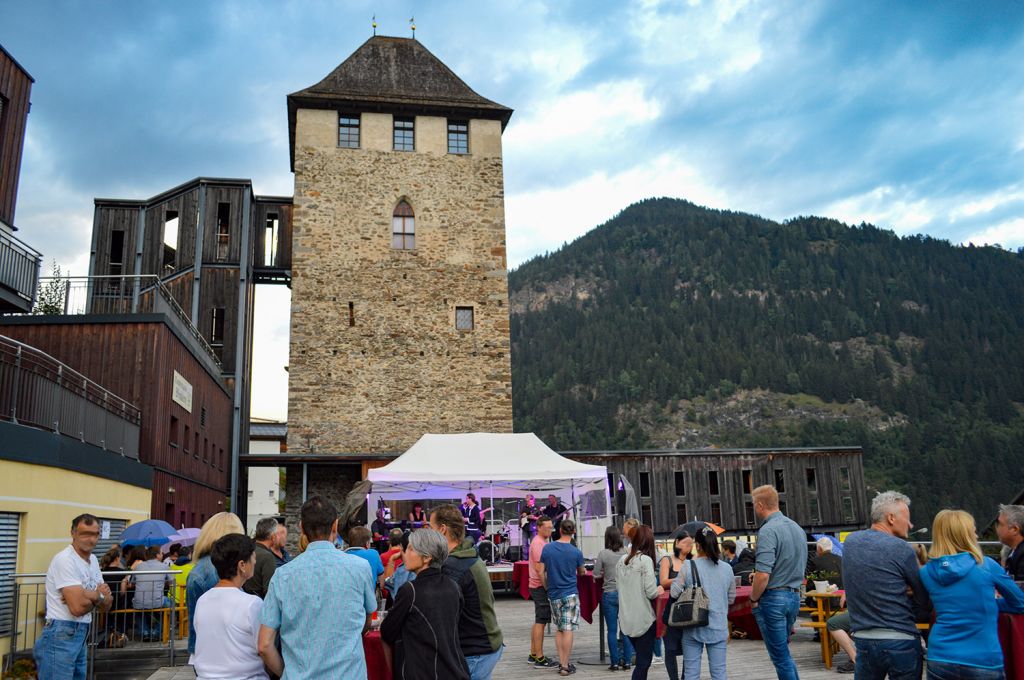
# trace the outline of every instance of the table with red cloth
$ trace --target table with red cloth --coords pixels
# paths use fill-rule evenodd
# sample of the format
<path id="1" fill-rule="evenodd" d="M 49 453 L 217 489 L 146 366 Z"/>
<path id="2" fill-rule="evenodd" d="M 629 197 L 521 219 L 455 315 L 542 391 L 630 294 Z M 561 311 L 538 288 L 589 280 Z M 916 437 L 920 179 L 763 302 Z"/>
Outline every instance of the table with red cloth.
<path id="1" fill-rule="evenodd" d="M 1000 644 L 1004 655 L 1004 664 L 1006 680 L 1024 680 L 1024 614 L 1000 614 L 998 621 L 998 632 Z"/>
<path id="2" fill-rule="evenodd" d="M 577 577 L 580 605 L 580 616 L 589 624 L 593 624 L 593 614 L 600 603 L 602 593 L 601 580 L 594 578 L 592 573 L 588 573 Z M 513 564 L 512 580 L 513 586 L 519 593 L 523 599 L 530 599 L 528 561 L 518 561 Z"/>
<path id="3" fill-rule="evenodd" d="M 384 654 L 383 645 L 379 630 L 373 630 L 366 633 L 363 637 L 363 644 L 367 670 L 367 680 L 391 680 L 391 674 L 388 668 Z"/>
<path id="4" fill-rule="evenodd" d="M 743 631 L 749 639 L 762 639 L 761 633 L 753 616 L 750 601 L 752 586 L 738 586 L 734 603 L 729 607 L 728 618 L 734 631 Z M 669 598 L 669 592 L 665 592 L 658 598 L 656 614 L 657 618 L 657 637 L 663 637 L 666 627 L 663 621 L 663 614 Z"/>

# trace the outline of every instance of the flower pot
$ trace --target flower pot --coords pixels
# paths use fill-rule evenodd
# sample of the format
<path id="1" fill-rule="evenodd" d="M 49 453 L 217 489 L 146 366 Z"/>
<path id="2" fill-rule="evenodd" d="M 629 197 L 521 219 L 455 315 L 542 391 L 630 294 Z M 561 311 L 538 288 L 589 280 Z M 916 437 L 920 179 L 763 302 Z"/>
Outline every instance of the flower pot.
<path id="1" fill-rule="evenodd" d="M 829 581 L 814 581 L 815 592 L 824 594 L 828 592 Z"/>

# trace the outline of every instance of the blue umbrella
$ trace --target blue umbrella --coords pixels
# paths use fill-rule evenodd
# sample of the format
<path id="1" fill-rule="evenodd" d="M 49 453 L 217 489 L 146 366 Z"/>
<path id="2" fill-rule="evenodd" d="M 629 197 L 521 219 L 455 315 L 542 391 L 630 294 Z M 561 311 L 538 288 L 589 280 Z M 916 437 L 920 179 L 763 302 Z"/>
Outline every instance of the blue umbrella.
<path id="1" fill-rule="evenodd" d="M 168 538 L 176 533 L 175 528 L 165 521 L 149 519 L 132 524 L 123 530 L 118 541 L 124 546 L 139 545 L 147 547 L 157 545 L 162 545 L 168 542 Z"/>
<path id="2" fill-rule="evenodd" d="M 812 536 L 816 541 L 822 538 L 826 538 L 830 540 L 832 544 L 832 553 L 837 556 L 842 557 L 843 553 L 843 549 L 842 544 L 836 537 L 824 534 L 812 534 Z"/>

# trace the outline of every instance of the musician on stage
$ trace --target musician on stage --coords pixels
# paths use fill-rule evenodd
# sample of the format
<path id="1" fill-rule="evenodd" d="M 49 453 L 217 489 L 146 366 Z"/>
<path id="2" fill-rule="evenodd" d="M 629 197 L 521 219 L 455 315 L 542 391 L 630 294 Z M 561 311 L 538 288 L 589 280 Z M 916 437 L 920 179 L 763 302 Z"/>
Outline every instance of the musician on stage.
<path id="1" fill-rule="evenodd" d="M 561 503 L 556 495 L 552 494 L 548 496 L 549 504 L 542 509 L 542 513 L 546 516 L 552 519 L 555 534 L 558 535 L 560 527 L 561 520 L 566 518 L 569 511 L 568 508 Z"/>
<path id="2" fill-rule="evenodd" d="M 428 521 L 422 506 L 422 503 L 418 501 L 414 503 L 412 510 L 408 513 L 408 519 L 410 522 L 417 523 L 421 528 Z"/>
<path id="3" fill-rule="evenodd" d="M 532 538 L 536 533 L 536 521 L 542 514 L 536 504 L 535 496 L 531 494 L 527 494 L 525 498 L 525 506 L 521 509 L 520 516 L 520 524 L 523 548 L 528 546 Z"/>
<path id="4" fill-rule="evenodd" d="M 482 532 L 483 522 L 483 514 L 492 510 L 492 507 L 482 511 L 476 500 L 475 494 L 471 493 L 467 493 L 464 501 L 460 508 L 462 514 L 466 525 L 466 536 L 472 538 L 474 544 L 479 541 Z"/>

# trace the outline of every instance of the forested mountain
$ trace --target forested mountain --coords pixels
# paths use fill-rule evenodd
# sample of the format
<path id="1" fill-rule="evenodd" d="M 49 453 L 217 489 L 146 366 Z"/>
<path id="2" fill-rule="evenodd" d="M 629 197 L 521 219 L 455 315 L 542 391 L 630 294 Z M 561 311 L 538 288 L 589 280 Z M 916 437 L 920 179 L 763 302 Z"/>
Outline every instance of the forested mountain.
<path id="1" fill-rule="evenodd" d="M 848 226 L 830 219 L 806 216 L 779 223 L 748 214 L 706 209 L 682 200 L 652 199 L 638 203 L 561 249 L 526 262 L 510 274 L 513 393 L 516 431 L 533 431 L 555 449 L 862 445 L 870 491 L 892 486 L 910 493 L 917 524 L 927 526 L 937 508 L 964 506 L 984 524 L 1024 486 L 1024 260 L 1024 249 L 1015 253 L 996 247 L 962 247 L 924 236 L 903 237 L 867 224 Z"/>

